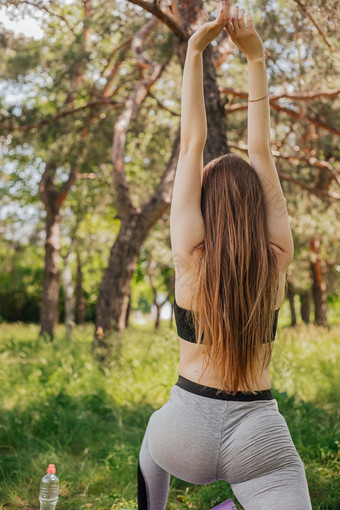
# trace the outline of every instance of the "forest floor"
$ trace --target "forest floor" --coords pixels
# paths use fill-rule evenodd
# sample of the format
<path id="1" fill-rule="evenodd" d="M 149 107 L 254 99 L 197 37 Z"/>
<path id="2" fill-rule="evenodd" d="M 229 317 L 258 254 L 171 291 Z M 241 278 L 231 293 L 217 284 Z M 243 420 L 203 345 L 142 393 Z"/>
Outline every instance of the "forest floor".
<path id="1" fill-rule="evenodd" d="M 131 325 L 125 333 L 120 352 L 116 348 L 105 366 L 100 366 L 92 357 L 93 326 L 76 327 L 71 338 L 66 338 L 64 327 L 59 325 L 54 342 L 38 337 L 38 325 L 0 324 L 0 403 L 1 407 L 0 432 L 0 509 L 38 509 L 39 483 L 49 463 L 55 463 L 61 484 L 57 509 L 62 510 L 119 510 L 136 508 L 136 472 L 139 449 L 150 414 L 168 400 L 171 386 L 177 381 L 178 347 L 174 325 L 171 329 L 167 320 L 156 332 L 152 323 L 144 325 Z M 299 324 L 294 328 L 289 328 L 289 311 L 286 302 L 281 307 L 279 323 L 270 370 L 273 394 L 287 423 L 295 445 L 304 463 L 311 497 L 313 510 L 334 510 L 340 508 L 340 472 L 339 468 L 340 416 L 339 368 L 340 364 L 340 313 L 330 307 L 329 313 L 330 329 Z M 230 497 L 236 500 L 228 483 L 220 481 L 204 486 L 192 485 L 172 477 L 167 510 L 207 510 Z"/>

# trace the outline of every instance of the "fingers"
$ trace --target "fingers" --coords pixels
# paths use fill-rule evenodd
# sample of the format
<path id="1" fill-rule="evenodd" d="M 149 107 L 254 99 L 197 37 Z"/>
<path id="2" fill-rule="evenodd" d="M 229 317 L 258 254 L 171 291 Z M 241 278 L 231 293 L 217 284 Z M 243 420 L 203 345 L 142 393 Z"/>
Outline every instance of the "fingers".
<path id="1" fill-rule="evenodd" d="M 237 20 L 238 16 L 238 12 L 239 8 L 236 4 L 233 9 L 231 14 L 231 18 L 230 22 L 234 31 L 238 30 L 238 22 Z"/>
<path id="2" fill-rule="evenodd" d="M 235 32 L 230 21 L 229 20 L 225 27 L 226 31 L 227 31 L 229 36 L 232 41 L 236 44 L 236 41 L 235 36 L 236 38 Z"/>
<path id="3" fill-rule="evenodd" d="M 216 24 L 224 26 L 227 22 L 229 17 L 229 4 L 227 0 L 221 0 L 219 6 L 219 11 L 218 15 L 216 19 Z"/>
<path id="4" fill-rule="evenodd" d="M 233 26 L 233 27 L 237 34 L 237 32 L 244 27 L 244 14 L 245 10 L 243 9 L 239 10 L 239 6 L 236 5 L 233 10 L 232 12 L 231 19 Z"/>
<path id="5" fill-rule="evenodd" d="M 245 23 L 244 19 L 245 9 L 240 9 L 238 15 L 238 19 L 237 17 L 239 29 L 241 29 L 245 28 Z"/>
<path id="6" fill-rule="evenodd" d="M 242 30 L 246 28 L 253 27 L 252 17 L 251 16 L 249 12 L 247 15 L 247 26 L 245 23 L 245 9 L 239 9 L 239 6 L 234 6 L 231 16 L 230 22 L 228 25 L 232 27 L 236 35 Z"/>
<path id="7" fill-rule="evenodd" d="M 247 27 L 254 28 L 253 26 L 253 22 L 251 14 L 248 11 L 247 18 Z"/>

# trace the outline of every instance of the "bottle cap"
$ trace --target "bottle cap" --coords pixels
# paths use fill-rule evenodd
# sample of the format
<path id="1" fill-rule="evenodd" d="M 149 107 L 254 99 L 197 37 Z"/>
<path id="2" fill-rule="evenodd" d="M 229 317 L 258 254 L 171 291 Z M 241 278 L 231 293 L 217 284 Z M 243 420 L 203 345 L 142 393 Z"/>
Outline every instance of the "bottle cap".
<path id="1" fill-rule="evenodd" d="M 56 473 L 56 469 L 54 464 L 49 464 L 48 468 L 47 469 L 47 473 L 54 474 Z"/>

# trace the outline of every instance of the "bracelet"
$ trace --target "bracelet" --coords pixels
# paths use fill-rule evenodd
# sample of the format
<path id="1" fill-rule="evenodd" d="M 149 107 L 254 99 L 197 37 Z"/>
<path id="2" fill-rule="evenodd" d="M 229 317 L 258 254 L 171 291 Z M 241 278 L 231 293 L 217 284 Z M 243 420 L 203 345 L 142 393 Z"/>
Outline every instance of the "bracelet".
<path id="1" fill-rule="evenodd" d="M 253 100 L 249 100 L 248 98 L 248 102 L 254 102 L 259 101 L 269 96 L 269 94 L 266 95 L 258 99 Z"/>

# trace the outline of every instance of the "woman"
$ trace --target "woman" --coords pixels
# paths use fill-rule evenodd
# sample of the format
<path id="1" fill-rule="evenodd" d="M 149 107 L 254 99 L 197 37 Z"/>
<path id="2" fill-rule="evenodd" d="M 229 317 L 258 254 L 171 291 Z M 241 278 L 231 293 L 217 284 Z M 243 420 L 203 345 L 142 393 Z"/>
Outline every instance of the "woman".
<path id="1" fill-rule="evenodd" d="M 176 277 L 175 292 L 175 316 L 180 345 L 179 380 L 172 388 L 170 400 L 150 417 L 140 452 L 138 468 L 138 510 L 165 510 L 171 475 L 194 484 L 206 484 L 218 480 L 226 480 L 245 510 L 311 510 L 311 503 L 303 463 L 294 445 L 286 423 L 271 392 L 269 365 L 279 309 L 284 297 L 285 274 L 293 256 L 293 243 L 285 201 L 270 149 L 270 117 L 264 49 L 261 39 L 255 30 L 250 16 L 244 21 L 244 9 L 235 8 L 230 13 L 230 2 L 223 0 L 216 20 L 202 25 L 189 39 L 183 77 L 182 94 L 181 147 L 174 186 L 170 219 L 170 231 Z M 203 153 L 207 132 L 203 91 L 202 52 L 225 27 L 232 40 L 246 56 L 249 70 L 248 149 L 250 164 L 236 155 L 226 154 L 210 162 L 203 168 Z"/>

